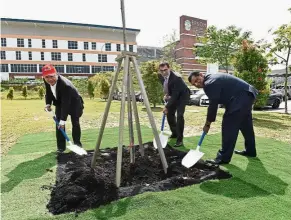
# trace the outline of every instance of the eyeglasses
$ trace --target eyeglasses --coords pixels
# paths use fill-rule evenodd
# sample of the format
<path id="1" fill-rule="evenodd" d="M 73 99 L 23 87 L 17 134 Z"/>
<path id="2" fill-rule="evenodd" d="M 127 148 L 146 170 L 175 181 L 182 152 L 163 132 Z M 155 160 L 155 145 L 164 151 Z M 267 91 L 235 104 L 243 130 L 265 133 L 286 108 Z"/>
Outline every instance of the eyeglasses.
<path id="1" fill-rule="evenodd" d="M 167 72 L 169 70 L 167 69 L 162 69 L 164 70 L 160 70 L 160 72 Z"/>

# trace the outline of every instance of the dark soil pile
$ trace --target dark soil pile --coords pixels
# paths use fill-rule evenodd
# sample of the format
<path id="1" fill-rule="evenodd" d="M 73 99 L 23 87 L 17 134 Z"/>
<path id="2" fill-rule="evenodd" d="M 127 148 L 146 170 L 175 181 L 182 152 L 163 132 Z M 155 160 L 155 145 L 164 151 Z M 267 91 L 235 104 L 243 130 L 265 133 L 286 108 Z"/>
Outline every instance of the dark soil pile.
<path id="1" fill-rule="evenodd" d="M 181 152 L 168 146 L 164 150 L 167 161 L 169 166 L 167 174 L 164 173 L 159 154 L 157 150 L 153 148 L 152 143 L 144 144 L 145 150 L 145 156 L 141 157 L 138 146 L 135 146 L 136 152 L 136 160 L 135 164 L 130 164 L 130 155 L 128 149 L 124 147 L 123 152 L 121 185 L 118 190 L 115 183 L 117 148 L 110 148 L 101 150 L 100 155 L 97 160 L 97 165 L 95 169 L 91 169 L 90 164 L 94 152 L 88 152 L 88 155 L 83 156 L 79 156 L 73 153 L 62 154 L 58 156 L 57 180 L 55 186 L 52 187 L 51 198 L 47 206 L 50 212 L 54 214 L 59 214 L 72 211 L 79 212 L 102 205 L 109 203 L 120 198 L 132 196 L 148 191 L 162 191 L 174 189 L 185 186 L 199 183 L 206 180 L 213 179 L 222 179 L 232 177 L 229 173 L 222 171 L 219 167 L 208 164 L 201 160 L 190 169 L 185 168 L 181 164 L 182 159 L 186 154 L 186 152 Z"/>

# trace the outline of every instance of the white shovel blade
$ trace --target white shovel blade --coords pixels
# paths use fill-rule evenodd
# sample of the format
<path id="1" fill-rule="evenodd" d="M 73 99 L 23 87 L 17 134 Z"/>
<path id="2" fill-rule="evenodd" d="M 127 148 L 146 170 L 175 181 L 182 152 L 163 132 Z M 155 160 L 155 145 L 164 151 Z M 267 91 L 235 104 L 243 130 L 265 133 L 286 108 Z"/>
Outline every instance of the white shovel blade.
<path id="1" fill-rule="evenodd" d="M 87 154 L 86 150 L 85 150 L 82 148 L 76 145 L 70 144 L 66 147 L 69 149 L 79 155 L 86 155 Z"/>
<path id="2" fill-rule="evenodd" d="M 204 153 L 203 153 L 198 150 L 190 150 L 182 160 L 182 165 L 186 167 L 186 168 L 190 168 L 191 167 L 195 164 L 203 157 Z"/>
<path id="3" fill-rule="evenodd" d="M 167 146 L 168 140 L 168 136 L 167 136 L 162 133 L 160 133 L 159 137 L 160 139 L 162 148 L 165 148 Z M 153 144 L 156 150 L 158 148 L 157 145 L 155 138 L 154 137 Z"/>

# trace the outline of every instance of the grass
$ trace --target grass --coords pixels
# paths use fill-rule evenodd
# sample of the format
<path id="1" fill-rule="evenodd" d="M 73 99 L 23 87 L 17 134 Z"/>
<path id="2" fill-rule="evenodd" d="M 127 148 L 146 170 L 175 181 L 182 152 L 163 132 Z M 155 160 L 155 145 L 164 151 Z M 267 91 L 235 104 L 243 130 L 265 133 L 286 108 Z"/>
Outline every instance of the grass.
<path id="1" fill-rule="evenodd" d="M 291 215 L 291 173 L 289 164 L 291 163 L 291 117 L 282 114 L 258 112 L 254 112 L 254 119 L 258 155 L 258 159 L 248 159 L 234 154 L 231 164 L 222 167 L 230 171 L 234 177 L 228 180 L 210 181 L 201 184 L 183 188 L 173 191 L 154 193 L 146 193 L 130 198 L 126 198 L 96 209 L 89 210 L 79 215 L 79 219 L 234 219 L 289 219 Z M 52 216 L 45 207 L 49 199 L 49 191 L 40 189 L 44 185 L 54 184 L 55 180 L 56 161 L 54 152 L 56 148 L 53 122 L 43 111 L 43 101 L 37 100 L 10 101 L 2 100 L 2 146 L 5 150 L 1 162 L 1 198 L 2 202 L 1 211 L 3 219 L 75 219 L 74 213 Z M 82 138 L 86 149 L 94 149 L 102 116 L 106 103 L 94 100 L 86 100 L 85 113 L 81 121 L 83 129 Z M 188 136 L 185 140 L 186 149 L 193 147 L 198 140 L 206 113 L 206 108 L 187 107 L 185 132 Z M 119 102 L 113 102 L 101 146 L 116 146 L 118 141 L 118 134 Z M 206 137 L 201 150 L 205 153 L 204 159 L 214 158 L 222 140 L 219 133 L 222 110 L 219 110 L 218 120 L 211 129 L 211 133 Z M 139 105 L 144 142 L 152 140 L 152 133 L 149 127 L 146 112 L 142 111 L 143 106 Z M 243 149 L 243 140 L 240 135 L 237 145 L 238 149 Z M 153 112 L 159 126 L 161 112 Z M 126 132 L 125 136 L 125 143 L 128 143 L 128 136 Z"/>

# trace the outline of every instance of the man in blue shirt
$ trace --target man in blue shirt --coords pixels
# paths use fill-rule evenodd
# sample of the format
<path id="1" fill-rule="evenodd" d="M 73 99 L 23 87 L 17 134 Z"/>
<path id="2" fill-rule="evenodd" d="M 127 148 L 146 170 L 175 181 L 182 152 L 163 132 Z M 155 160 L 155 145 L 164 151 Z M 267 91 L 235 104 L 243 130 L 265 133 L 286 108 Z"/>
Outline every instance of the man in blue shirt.
<path id="1" fill-rule="evenodd" d="M 209 160 L 208 162 L 219 164 L 226 164 L 230 162 L 233 154 L 239 131 L 241 131 L 245 140 L 245 150 L 241 151 L 235 151 L 235 153 L 245 156 L 256 157 L 255 137 L 252 120 L 252 106 L 257 95 L 258 91 L 252 86 L 241 79 L 226 73 L 208 74 L 204 74 L 196 70 L 189 75 L 188 80 L 190 83 L 198 88 L 203 88 L 209 99 L 209 104 L 206 121 L 203 130 L 208 133 L 212 122 L 216 120 L 218 105 L 222 103 L 225 107 L 225 111 L 222 123 L 222 149 L 218 150 L 217 157 L 213 160 Z"/>

